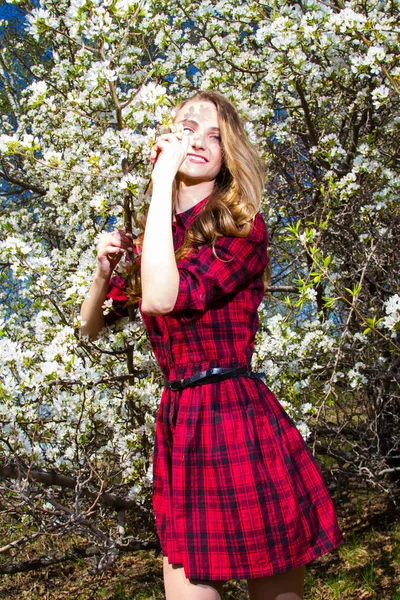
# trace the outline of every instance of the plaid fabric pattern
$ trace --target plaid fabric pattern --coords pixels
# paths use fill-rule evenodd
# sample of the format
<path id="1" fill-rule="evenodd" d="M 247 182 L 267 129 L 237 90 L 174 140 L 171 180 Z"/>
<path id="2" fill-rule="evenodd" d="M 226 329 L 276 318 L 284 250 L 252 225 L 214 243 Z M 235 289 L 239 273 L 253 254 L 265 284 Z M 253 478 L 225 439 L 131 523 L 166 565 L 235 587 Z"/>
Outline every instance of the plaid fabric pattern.
<path id="1" fill-rule="evenodd" d="M 293 423 L 274 396 L 262 381 L 240 376 L 234 378 L 177 391 L 164 388 L 157 416 L 154 456 L 154 513 L 162 548 L 170 563 L 182 565 L 188 578 L 220 580 L 264 577 L 296 568 L 333 549 L 342 542 L 331 501 L 317 464 Z M 167 315 L 154 317 L 142 314 L 157 359 L 167 379 L 180 379 L 212 367 L 232 367 L 250 365 L 258 322 L 258 307 L 263 297 L 262 272 L 267 260 L 267 231 L 259 213 L 248 238 L 219 237 L 215 246 L 215 254 L 207 244 L 179 261 L 180 287 L 174 310 Z M 175 249 L 182 244 L 185 231 L 204 206 L 206 199 L 178 216 L 173 226 Z M 108 297 L 112 298 L 115 310 L 108 322 L 125 315 L 125 280 L 117 276 L 111 280 Z"/>

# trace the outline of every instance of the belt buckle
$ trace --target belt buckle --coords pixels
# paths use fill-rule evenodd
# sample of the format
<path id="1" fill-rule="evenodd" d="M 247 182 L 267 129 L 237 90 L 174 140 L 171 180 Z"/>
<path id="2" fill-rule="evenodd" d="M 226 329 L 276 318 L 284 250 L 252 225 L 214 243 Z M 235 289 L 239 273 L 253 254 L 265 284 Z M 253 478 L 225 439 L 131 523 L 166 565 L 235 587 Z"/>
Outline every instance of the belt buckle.
<path id="1" fill-rule="evenodd" d="M 169 385 L 170 389 L 171 389 L 174 391 L 178 391 L 182 389 L 183 384 L 183 380 L 182 379 L 180 380 L 175 380 L 170 382 Z"/>

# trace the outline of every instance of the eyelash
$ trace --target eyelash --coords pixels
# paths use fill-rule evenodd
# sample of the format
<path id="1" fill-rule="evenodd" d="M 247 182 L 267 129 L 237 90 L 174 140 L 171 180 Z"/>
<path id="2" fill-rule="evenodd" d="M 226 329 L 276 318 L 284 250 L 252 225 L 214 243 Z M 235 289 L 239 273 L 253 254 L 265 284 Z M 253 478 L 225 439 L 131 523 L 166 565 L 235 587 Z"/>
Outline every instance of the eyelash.
<path id="1" fill-rule="evenodd" d="M 194 133 L 194 130 L 191 128 L 187 126 L 183 127 L 183 132 L 188 131 L 190 135 Z M 219 142 L 221 142 L 221 137 L 218 135 L 211 135 L 213 136 L 209 136 L 213 139 L 215 139 Z"/>

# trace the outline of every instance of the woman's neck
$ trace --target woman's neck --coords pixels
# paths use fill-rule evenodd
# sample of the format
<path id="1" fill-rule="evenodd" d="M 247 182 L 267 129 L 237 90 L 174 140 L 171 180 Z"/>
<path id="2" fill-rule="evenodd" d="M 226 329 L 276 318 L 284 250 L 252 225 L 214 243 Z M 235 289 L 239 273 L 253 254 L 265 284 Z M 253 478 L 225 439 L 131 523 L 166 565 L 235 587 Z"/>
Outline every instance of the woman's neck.
<path id="1" fill-rule="evenodd" d="M 175 206 L 175 213 L 178 214 L 191 208 L 197 204 L 206 197 L 210 195 L 214 187 L 214 181 L 207 181 L 198 183 L 194 185 L 188 185 L 181 181 L 177 183 L 177 194 Z"/>

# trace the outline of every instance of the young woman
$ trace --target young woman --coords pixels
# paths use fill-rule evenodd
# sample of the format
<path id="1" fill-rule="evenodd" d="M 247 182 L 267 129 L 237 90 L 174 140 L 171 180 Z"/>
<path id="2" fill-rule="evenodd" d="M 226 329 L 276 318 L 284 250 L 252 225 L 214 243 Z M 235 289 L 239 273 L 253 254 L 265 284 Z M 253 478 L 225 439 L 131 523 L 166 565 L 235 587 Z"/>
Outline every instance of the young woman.
<path id="1" fill-rule="evenodd" d="M 178 107 L 175 121 L 181 132 L 161 135 L 152 150 L 152 196 L 138 260 L 133 267 L 130 293 L 124 280 L 117 276 L 109 280 L 123 252 L 132 246 L 132 239 L 121 230 L 103 236 L 98 243 L 98 268 L 89 294 L 82 307 L 83 333 L 95 337 L 104 324 L 102 305 L 106 297 L 113 298 L 116 318 L 124 315 L 128 294 L 139 299 L 139 305 L 157 359 L 166 379 L 157 418 L 154 457 L 154 513 L 164 556 L 164 575 L 167 600 L 220 600 L 222 581 L 247 578 L 250 600 L 300 600 L 303 596 L 304 564 L 340 545 L 341 538 L 332 505 L 315 461 L 289 417 L 260 378 L 249 370 L 258 323 L 257 310 L 264 294 L 263 273 L 267 264 L 267 232 L 259 210 L 264 181 L 260 163 L 233 105 L 217 92 L 200 92 Z"/>

